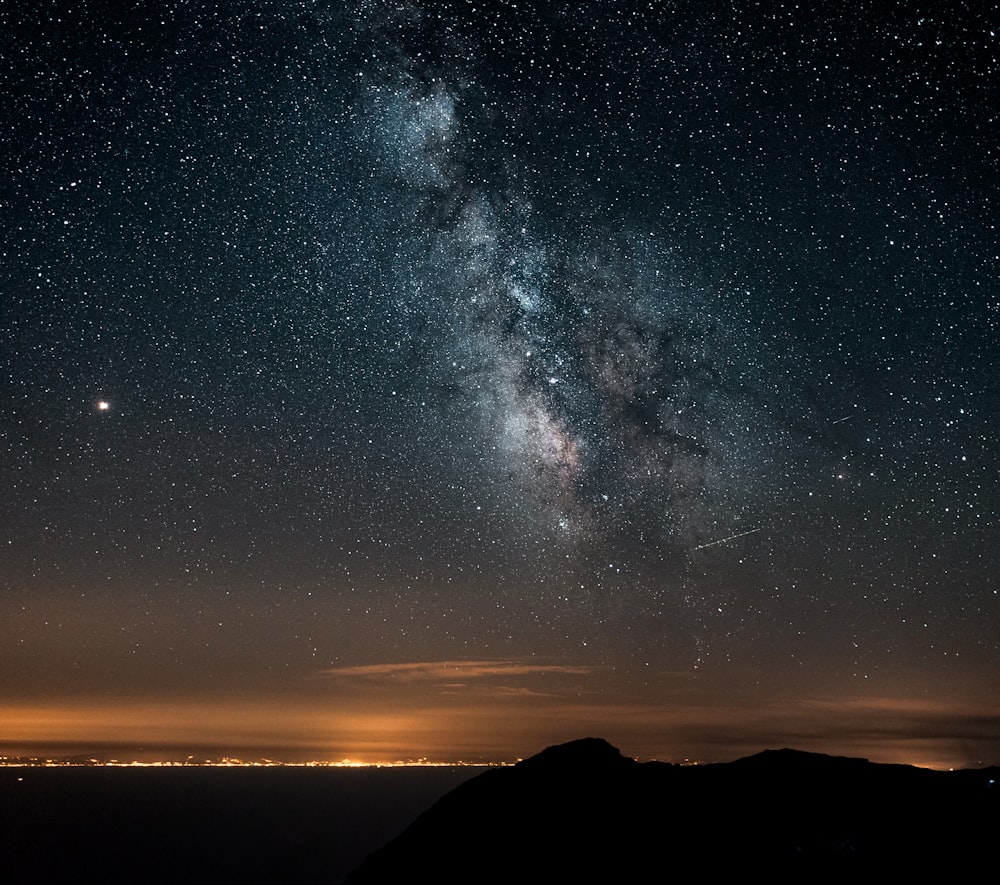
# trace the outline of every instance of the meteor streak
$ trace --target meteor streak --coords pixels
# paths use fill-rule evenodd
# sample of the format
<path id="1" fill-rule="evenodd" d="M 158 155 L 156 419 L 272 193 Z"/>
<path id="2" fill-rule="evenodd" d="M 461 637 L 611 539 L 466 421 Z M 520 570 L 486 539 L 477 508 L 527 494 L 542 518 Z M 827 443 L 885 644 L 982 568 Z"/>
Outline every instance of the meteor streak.
<path id="1" fill-rule="evenodd" d="M 758 528 L 746 531 L 699 545 L 692 549 L 697 550 L 725 543 L 729 541 L 755 533 L 761 531 L 761 528 Z"/>

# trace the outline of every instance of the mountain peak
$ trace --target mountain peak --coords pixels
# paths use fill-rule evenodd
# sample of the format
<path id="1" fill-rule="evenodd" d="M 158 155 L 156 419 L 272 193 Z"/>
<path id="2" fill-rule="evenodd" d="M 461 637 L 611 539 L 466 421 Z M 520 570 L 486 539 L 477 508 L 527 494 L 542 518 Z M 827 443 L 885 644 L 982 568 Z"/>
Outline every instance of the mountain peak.
<path id="1" fill-rule="evenodd" d="M 518 763 L 518 768 L 546 767 L 552 769 L 572 768 L 581 772 L 605 767 L 631 763 L 635 761 L 623 756 L 619 750 L 603 738 L 588 737 L 548 747 L 537 754 Z"/>

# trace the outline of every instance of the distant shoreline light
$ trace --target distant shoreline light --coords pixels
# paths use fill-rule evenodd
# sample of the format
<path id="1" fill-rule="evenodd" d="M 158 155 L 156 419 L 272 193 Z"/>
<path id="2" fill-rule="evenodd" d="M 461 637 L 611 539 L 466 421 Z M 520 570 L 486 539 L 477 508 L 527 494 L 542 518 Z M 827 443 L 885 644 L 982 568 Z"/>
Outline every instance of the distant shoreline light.
<path id="1" fill-rule="evenodd" d="M 29 757 L 0 757 L 0 768 L 217 768 L 328 768 L 349 769 L 372 768 L 490 768 L 511 766 L 522 760 L 495 762 L 475 762 L 461 761 L 434 762 L 425 760 L 362 762 L 353 760 L 288 762 L 267 759 L 257 760 L 245 760 L 233 758 L 225 758 L 217 760 L 157 761 L 132 760 L 128 761 L 92 759 L 77 761 Z"/>

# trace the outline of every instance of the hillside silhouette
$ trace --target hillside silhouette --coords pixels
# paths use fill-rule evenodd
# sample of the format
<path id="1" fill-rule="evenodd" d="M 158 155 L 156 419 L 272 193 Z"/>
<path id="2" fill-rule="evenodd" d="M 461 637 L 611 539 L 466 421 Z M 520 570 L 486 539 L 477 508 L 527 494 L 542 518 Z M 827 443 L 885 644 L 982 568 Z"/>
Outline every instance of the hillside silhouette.
<path id="1" fill-rule="evenodd" d="M 351 885 L 411 881 L 443 883 L 646 882 L 759 873 L 771 881 L 834 881 L 847 877 L 941 873 L 958 882 L 994 865 L 1000 821 L 999 769 L 945 772 L 788 750 L 768 751 L 729 763 L 689 766 L 631 760 L 602 739 L 589 738 L 550 748 L 510 768 L 490 770 L 450 791 L 394 840 L 370 856 L 346 881 Z"/>

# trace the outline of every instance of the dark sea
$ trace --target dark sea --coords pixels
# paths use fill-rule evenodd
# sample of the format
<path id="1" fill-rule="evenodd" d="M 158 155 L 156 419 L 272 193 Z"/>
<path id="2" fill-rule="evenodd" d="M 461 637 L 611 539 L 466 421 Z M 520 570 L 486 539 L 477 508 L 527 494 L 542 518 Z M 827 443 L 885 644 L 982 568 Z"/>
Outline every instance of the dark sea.
<path id="1" fill-rule="evenodd" d="M 484 771 L 480 768 L 127 768 L 0 768 L 0 883 L 151 883 L 339 883 L 367 854 L 401 832 L 413 819 L 456 785 Z"/>

